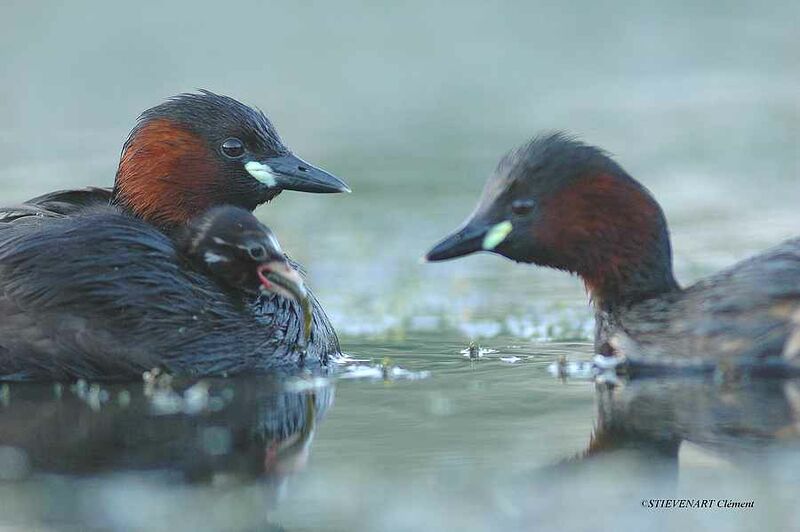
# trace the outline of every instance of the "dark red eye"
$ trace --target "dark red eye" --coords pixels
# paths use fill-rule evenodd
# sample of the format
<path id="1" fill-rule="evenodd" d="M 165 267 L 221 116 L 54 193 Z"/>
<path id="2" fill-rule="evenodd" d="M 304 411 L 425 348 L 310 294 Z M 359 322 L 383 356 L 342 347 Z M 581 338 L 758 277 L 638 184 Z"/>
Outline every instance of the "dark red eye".
<path id="1" fill-rule="evenodd" d="M 236 158 L 241 157 L 244 153 L 244 147 L 243 142 L 236 138 L 227 138 L 223 143 L 221 147 L 224 154 L 228 157 L 232 158 Z"/>
<path id="2" fill-rule="evenodd" d="M 536 203 L 532 200 L 515 200 L 511 206 L 512 212 L 516 215 L 524 215 L 529 214 L 533 209 Z"/>

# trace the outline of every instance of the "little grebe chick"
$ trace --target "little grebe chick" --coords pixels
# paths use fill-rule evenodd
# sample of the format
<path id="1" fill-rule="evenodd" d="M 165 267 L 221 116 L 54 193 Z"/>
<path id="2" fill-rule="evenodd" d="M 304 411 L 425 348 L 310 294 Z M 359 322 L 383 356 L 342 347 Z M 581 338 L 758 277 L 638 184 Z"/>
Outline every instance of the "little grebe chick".
<path id="1" fill-rule="evenodd" d="M 800 369 L 800 239 L 793 239 L 683 290 L 673 277 L 671 248 L 665 215 L 650 193 L 602 150 L 579 142 L 561 133 L 539 137 L 504 156 L 486 186 L 475 210 L 462 228 L 436 245 L 426 256 L 429 261 L 445 260 L 487 250 L 517 261 L 555 268 L 581 276 L 596 306 L 595 347 L 599 354 L 626 360 L 633 372 L 698 370 L 703 371 L 733 367 L 764 374 L 794 373 Z"/>
<path id="2" fill-rule="evenodd" d="M 232 289 L 234 298 L 243 293 L 274 293 L 299 303 L 303 311 L 303 345 L 307 340 L 311 330 L 313 316 L 308 294 L 301 275 L 293 266 L 282 250 L 276 237 L 270 229 L 257 220 L 253 214 L 243 209 L 231 206 L 219 206 L 212 209 L 191 221 L 177 237 L 177 246 L 188 258 L 205 267 L 208 272 L 226 287 Z"/>

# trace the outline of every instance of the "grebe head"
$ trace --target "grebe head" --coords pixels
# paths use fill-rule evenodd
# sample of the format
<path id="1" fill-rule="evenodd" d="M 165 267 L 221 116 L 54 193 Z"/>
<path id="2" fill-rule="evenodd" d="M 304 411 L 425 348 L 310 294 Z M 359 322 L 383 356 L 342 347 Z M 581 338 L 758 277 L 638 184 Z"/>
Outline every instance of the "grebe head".
<path id="1" fill-rule="evenodd" d="M 197 94 L 182 94 L 144 112 L 125 143 L 116 177 L 112 202 L 153 224 L 169 229 L 185 224 L 190 218 L 216 205 L 231 204 L 250 210 L 276 196 L 284 189 L 318 193 L 349 192 L 347 185 L 335 176 L 300 159 L 284 145 L 272 123 L 264 114 L 229 97 L 203 91 Z"/>
<path id="2" fill-rule="evenodd" d="M 427 253 L 427 261 L 440 261 L 482 251 L 497 253 L 513 260 L 565 270 L 581 276 L 594 300 L 601 305 L 636 301 L 678 288 L 672 273 L 671 250 L 666 221 L 661 208 L 648 191 L 602 150 L 585 144 L 560 132 L 538 137 L 505 155 L 486 185 L 475 211 L 458 231 L 443 240 Z"/>
<path id="3" fill-rule="evenodd" d="M 178 239 L 180 249 L 193 261 L 204 266 L 213 276 L 230 288 L 254 293 L 260 290 L 275 293 L 303 304 L 308 295 L 300 274 L 290 264 L 272 231 L 261 223 L 249 211 L 233 206 L 218 206 L 191 220 Z"/>

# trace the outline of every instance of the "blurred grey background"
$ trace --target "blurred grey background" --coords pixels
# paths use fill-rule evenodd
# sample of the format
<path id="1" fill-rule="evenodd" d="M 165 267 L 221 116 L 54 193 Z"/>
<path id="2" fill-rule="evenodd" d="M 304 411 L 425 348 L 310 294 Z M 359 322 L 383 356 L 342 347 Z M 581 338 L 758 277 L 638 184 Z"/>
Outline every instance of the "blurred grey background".
<path id="1" fill-rule="evenodd" d="M 492 332 L 480 326 L 494 315 L 523 315 L 538 323 L 554 309 L 589 317 L 581 284 L 565 275 L 520 266 L 488 256 L 435 265 L 420 265 L 417 257 L 469 213 L 486 177 L 504 152 L 544 129 L 565 129 L 607 149 L 663 203 L 674 235 L 678 276 L 684 283 L 800 232 L 800 103 L 798 2 L 692 1 L 651 3 L 543 2 L 234 2 L 31 2 L 3 0 L 0 10 L 0 190 L 5 204 L 58 188 L 112 184 L 121 145 L 139 112 L 176 93 L 202 88 L 224 93 L 266 110 L 293 151 L 345 178 L 354 194 L 331 196 L 286 193 L 257 213 L 275 229 L 286 250 L 306 264 L 318 294 L 344 335 L 379 335 L 409 327 L 475 321 L 478 327 L 461 329 L 468 336 Z"/>

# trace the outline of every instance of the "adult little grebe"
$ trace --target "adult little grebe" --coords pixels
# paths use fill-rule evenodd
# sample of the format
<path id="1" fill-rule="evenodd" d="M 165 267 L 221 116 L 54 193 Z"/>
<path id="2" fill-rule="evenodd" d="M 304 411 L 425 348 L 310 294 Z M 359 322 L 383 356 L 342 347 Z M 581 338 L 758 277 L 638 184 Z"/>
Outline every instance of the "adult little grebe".
<path id="1" fill-rule="evenodd" d="M 162 274 L 163 260 L 174 261 L 175 250 L 165 244 L 169 235 L 179 236 L 193 217 L 217 205 L 230 204 L 250 210 L 278 195 L 283 189 L 313 192 L 348 192 L 347 186 L 338 178 L 299 159 L 288 150 L 265 115 L 230 98 L 207 92 L 179 95 L 143 113 L 124 146 L 113 190 L 98 188 L 54 192 L 13 207 L 0 209 L 0 272 L 24 272 L 15 266 L 31 264 L 30 272 L 17 278 L 8 273 L 0 274 L 0 319 L 4 332 L 0 337 L 0 357 L 17 359 L 20 352 L 36 353 L 36 344 L 59 359 L 57 375 L 104 377 L 102 368 L 76 367 L 74 371 L 59 372 L 68 365 L 69 349 L 58 355 L 59 340 L 52 337 L 60 315 L 69 323 L 69 316 L 92 315 L 96 309 L 85 309 L 92 298 L 82 299 L 70 284 L 77 279 L 108 279 L 110 267 L 117 267 L 121 256 L 139 268 L 136 274 L 145 276 L 149 268 L 156 279 Z M 298 304 L 284 299 L 249 293 L 257 320 L 283 330 L 302 320 L 305 312 Z M 308 357 L 325 363 L 329 356 L 339 353 L 338 341 L 329 320 L 314 297 L 309 295 L 313 318 Z M 124 302 L 137 295 L 127 294 L 125 277 L 113 277 L 114 293 L 120 302 L 100 301 L 118 311 L 130 308 Z M 179 287 L 161 286 L 165 293 L 175 292 L 196 300 L 179 303 L 195 309 L 211 303 L 202 290 L 181 292 Z M 275 366 L 292 361 L 293 344 L 287 340 L 287 345 L 275 345 Z M 58 303 L 59 312 L 50 312 L 43 322 L 40 295 Z M 275 338 L 266 341 L 261 328 L 262 357 Z M 137 349 L 135 338 L 125 336 L 134 345 L 119 345 L 119 350 Z M 198 361 L 197 373 L 216 371 Z M 147 301 L 138 298 L 139 310 L 145 313 Z M 160 334 L 173 334 L 166 321 Z M 242 320 L 241 327 L 252 325 L 252 321 Z M 53 261 L 53 251 L 58 250 L 58 262 Z M 140 289 L 133 283 L 127 286 L 132 291 Z M 217 289 L 211 296 L 225 297 Z M 161 277 L 165 283 L 174 279 Z M 235 345 L 236 336 L 228 338 Z M 164 303 L 152 301 L 154 307 Z"/>
<path id="2" fill-rule="evenodd" d="M 0 221 L 27 215 L 73 215 L 88 206 L 112 204 L 166 231 L 179 227 L 198 214 L 215 205 L 230 204 L 251 210 L 279 195 L 283 189 L 319 193 L 351 192 L 346 184 L 337 177 L 298 158 L 284 145 L 273 125 L 265 115 L 229 97 L 203 91 L 198 94 L 180 94 L 142 113 L 124 145 L 113 189 L 97 188 L 58 191 L 34 198 L 21 205 L 0 210 Z"/>
<path id="3" fill-rule="evenodd" d="M 312 317 L 308 311 L 298 318 L 276 320 L 255 312 L 253 296 L 261 290 L 271 298 L 273 308 L 280 309 L 293 302 L 308 310 L 308 295 L 300 275 L 289 263 L 273 234 L 247 211 L 238 207 L 217 206 L 188 224 L 171 240 L 152 226 L 109 207 L 100 207 L 79 217 L 66 217 L 48 221 L 48 231 L 38 230 L 39 220 L 33 219 L 15 231 L 16 242 L 0 247 L 0 271 L 4 287 L 0 302 L 0 379 L 28 380 L 84 378 L 109 380 L 135 378 L 154 366 L 177 374 L 214 375 L 297 367 L 304 351 Z M 308 364 L 318 366 L 322 360 L 310 356 Z M 101 254 L 87 254 L 85 249 L 103 249 Z"/>
<path id="4" fill-rule="evenodd" d="M 505 156 L 485 188 L 477 208 L 461 229 L 439 243 L 426 254 L 429 261 L 445 260 L 485 250 L 519 261 L 564 270 L 581 276 L 596 306 L 595 348 L 601 355 L 627 360 L 632 371 L 710 370 L 729 367 L 748 369 L 760 373 L 786 373 L 800 370 L 800 239 L 791 240 L 682 290 L 673 277 L 671 250 L 666 221 L 660 207 L 647 190 L 601 150 L 559 133 L 537 138 Z"/>

